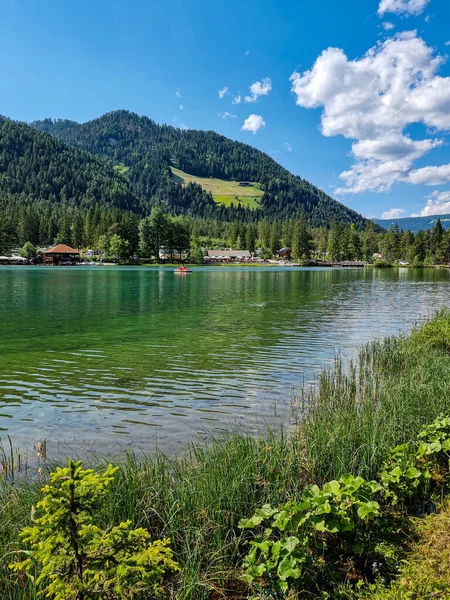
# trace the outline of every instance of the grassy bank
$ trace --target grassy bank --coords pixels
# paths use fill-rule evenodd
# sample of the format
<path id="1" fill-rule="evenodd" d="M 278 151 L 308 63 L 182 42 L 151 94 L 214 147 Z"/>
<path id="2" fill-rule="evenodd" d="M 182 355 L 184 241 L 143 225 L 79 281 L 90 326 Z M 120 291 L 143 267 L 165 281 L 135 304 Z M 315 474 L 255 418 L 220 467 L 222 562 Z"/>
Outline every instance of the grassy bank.
<path id="1" fill-rule="evenodd" d="M 166 583 L 168 595 L 173 598 L 199 599 L 249 596 L 241 576 L 242 558 L 248 551 L 247 536 L 238 526 L 240 519 L 251 517 L 257 508 L 269 503 L 274 506 L 298 497 L 308 483 L 323 483 L 347 473 L 373 478 L 380 469 L 388 449 L 414 438 L 422 428 L 443 413 L 450 414 L 450 313 L 443 312 L 408 336 L 374 342 L 362 348 L 356 361 L 345 367 L 338 359 L 334 366 L 323 370 L 315 387 L 305 392 L 294 407 L 299 421 L 295 432 L 288 434 L 267 432 L 258 439 L 248 435 L 230 435 L 215 439 L 205 447 L 193 446 L 188 455 L 178 461 L 159 455 L 139 457 L 131 453 L 125 457 L 97 515 L 103 528 L 130 519 L 133 525 L 147 528 L 155 538 L 169 537 L 180 572 Z M 23 545 L 19 538 L 20 528 L 29 523 L 32 508 L 41 496 L 40 488 L 46 477 L 45 473 L 38 479 L 11 486 L 0 477 L 0 600 L 23 600 L 35 597 L 32 580 L 11 573 L 8 566 Z"/>

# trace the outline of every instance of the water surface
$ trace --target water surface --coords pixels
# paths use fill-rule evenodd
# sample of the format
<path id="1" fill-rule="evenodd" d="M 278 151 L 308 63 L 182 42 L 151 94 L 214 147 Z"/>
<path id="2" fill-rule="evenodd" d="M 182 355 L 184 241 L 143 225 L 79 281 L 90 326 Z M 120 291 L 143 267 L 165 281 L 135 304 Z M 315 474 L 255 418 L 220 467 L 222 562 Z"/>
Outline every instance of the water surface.
<path id="1" fill-rule="evenodd" d="M 0 435 L 10 434 L 16 444 L 30 446 L 45 437 L 50 448 L 88 448 L 108 452 L 124 446 L 159 447 L 171 453 L 193 436 L 225 431 L 234 425 L 251 429 L 276 414 L 280 420 L 287 420 L 293 392 L 311 379 L 323 363 L 332 359 L 338 350 L 344 357 L 354 354 L 356 346 L 372 338 L 405 330 L 448 302 L 449 270 L 272 269 L 198 268 L 189 276 L 180 276 L 167 269 L 81 267 L 77 268 L 0 267 Z"/>

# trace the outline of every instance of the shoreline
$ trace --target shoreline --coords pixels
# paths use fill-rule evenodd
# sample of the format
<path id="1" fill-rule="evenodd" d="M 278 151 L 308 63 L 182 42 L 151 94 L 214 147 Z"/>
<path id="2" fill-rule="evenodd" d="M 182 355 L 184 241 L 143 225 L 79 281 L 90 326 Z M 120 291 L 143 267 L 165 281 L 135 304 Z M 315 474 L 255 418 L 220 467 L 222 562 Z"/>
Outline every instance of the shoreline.
<path id="1" fill-rule="evenodd" d="M 450 269 L 450 264 L 422 265 L 401 265 L 397 264 L 383 265 L 377 265 L 370 263 L 358 265 L 332 264 L 302 264 L 256 263 L 217 263 L 213 264 L 207 263 L 162 263 L 158 264 L 154 263 L 104 263 L 100 265 L 94 262 L 89 264 L 55 265 L 33 264 L 0 264 L 0 268 L 23 267 L 56 268 L 109 267 L 121 267 L 125 268 L 132 267 L 150 269 L 159 269 L 166 270 L 178 268 L 182 264 L 190 269 L 203 268 L 228 268 L 271 269 L 275 268 L 288 269 L 378 269 L 384 270 L 389 269 Z"/>

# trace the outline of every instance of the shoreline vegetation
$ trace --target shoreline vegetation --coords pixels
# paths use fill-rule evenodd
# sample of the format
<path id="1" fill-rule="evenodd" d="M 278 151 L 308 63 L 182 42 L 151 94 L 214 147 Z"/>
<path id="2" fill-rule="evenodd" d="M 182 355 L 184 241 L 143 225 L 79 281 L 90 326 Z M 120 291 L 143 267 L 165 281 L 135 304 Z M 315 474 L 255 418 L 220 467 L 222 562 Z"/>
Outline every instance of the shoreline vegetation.
<path id="1" fill-rule="evenodd" d="M 300 598 L 391 600 L 398 598 L 448 598 L 450 593 L 449 556 L 449 509 L 445 501 L 449 483 L 450 431 L 450 409 L 450 311 L 442 311 L 407 334 L 372 342 L 361 348 L 356 359 L 344 364 L 340 358 L 320 372 L 316 384 L 301 391 L 292 406 L 296 424 L 292 431 L 265 431 L 258 437 L 242 433 L 226 434 L 203 445 L 192 444 L 184 457 L 176 459 L 160 454 L 140 455 L 130 452 L 122 459 L 93 514 L 102 531 L 126 522 L 149 533 L 152 540 L 170 540 L 170 547 L 179 569 L 160 577 L 163 596 L 174 599 L 259 598 L 263 599 Z M 14 573 L 8 565 L 23 559 L 21 549 L 31 549 L 20 539 L 21 528 L 32 525 L 36 505 L 45 495 L 40 488 L 50 480 L 46 470 L 27 480 L 16 478 L 15 484 L 0 475 L 0 596 L 2 600 L 29 600 L 45 588 L 45 580 L 37 584 L 38 562 L 28 576 L 19 570 Z M 257 538 L 252 530 L 275 515 L 280 528 L 280 515 L 289 510 L 301 511 L 314 495 L 315 508 L 306 519 L 317 514 L 317 498 L 324 498 L 323 522 L 315 520 L 313 529 L 300 530 L 299 520 L 291 515 L 286 522 L 297 527 L 298 532 L 287 539 L 272 526 Z M 352 530 L 335 531 L 326 518 L 345 509 L 341 525 L 354 508 L 356 524 Z M 308 545 L 303 564 L 285 561 L 280 569 L 278 551 L 295 557 L 301 541 Z M 100 459 L 92 467 L 97 474 L 106 470 L 107 461 Z M 362 500 L 361 491 L 369 485 L 371 491 Z M 132 598 L 155 598 L 145 592 Z M 103 598 L 124 598 L 128 596 L 111 594 Z M 264 551 L 268 560 L 261 567 Z M 0 460 L 7 462 L 6 450 Z M 278 549 L 269 556 L 269 547 Z M 103 597 L 86 594 L 84 598 Z"/>
<path id="2" fill-rule="evenodd" d="M 134 267 L 158 269 L 163 269 L 176 268 L 182 265 L 191 268 L 205 267 L 236 268 L 272 268 L 276 267 L 295 268 L 346 268 L 391 269 L 450 269 L 450 264 L 402 264 L 381 260 L 374 261 L 373 263 L 349 264 L 341 264 L 337 263 L 329 264 L 323 264 L 319 262 L 305 260 L 293 263 L 272 260 L 264 262 L 231 262 L 199 263 L 186 261 L 154 263 L 144 263 L 122 261 L 118 262 L 103 262 L 89 261 L 89 264 L 82 263 L 75 265 L 62 265 L 60 266 L 83 267 L 87 266 L 118 267 Z M 50 265 L 36 264 L 32 263 L 16 264 L 12 266 L 32 266 L 47 267 Z M 0 264 L 0 268 L 4 266 L 11 266 L 13 265 Z"/>

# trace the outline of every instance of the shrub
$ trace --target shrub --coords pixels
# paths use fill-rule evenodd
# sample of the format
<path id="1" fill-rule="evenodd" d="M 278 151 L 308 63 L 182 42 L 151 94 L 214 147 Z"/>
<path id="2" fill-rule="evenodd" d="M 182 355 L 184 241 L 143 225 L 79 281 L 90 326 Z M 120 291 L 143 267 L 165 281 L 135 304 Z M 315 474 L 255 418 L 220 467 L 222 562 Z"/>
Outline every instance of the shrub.
<path id="1" fill-rule="evenodd" d="M 162 577 L 167 570 L 174 570 L 178 568 L 172 557 L 168 539 L 151 542 L 149 532 L 143 528 L 131 529 L 131 521 L 124 522 L 105 531 L 93 523 L 93 512 L 106 492 L 117 468 L 109 465 L 105 472 L 98 474 L 82 468 L 82 462 L 69 461 L 68 467 L 58 468 L 51 475 L 51 483 L 41 490 L 47 495 L 37 504 L 38 517 L 34 519 L 34 525 L 23 529 L 20 537 L 32 547 L 25 560 L 9 566 L 15 571 L 24 571 L 31 575 L 37 566 L 36 587 L 42 583 L 47 597 L 56 600 L 86 600 L 95 598 L 105 600 L 140 598 L 149 593 L 154 597 L 160 594 Z"/>
<path id="2" fill-rule="evenodd" d="M 351 570 L 358 579 L 360 566 L 369 563 L 377 566 L 377 572 L 382 568 L 383 556 L 393 553 L 388 539 L 393 527 L 380 511 L 380 504 L 374 499 L 383 487 L 377 482 L 350 475 L 326 484 L 321 488 L 314 485 L 306 488 L 298 501 L 288 503 L 278 508 L 267 505 L 260 509 L 249 519 L 240 521 L 240 528 L 260 530 L 257 537 L 250 542 L 251 549 L 244 561 L 244 579 L 261 590 L 284 593 L 299 579 L 303 589 L 313 587 L 319 576 L 331 586 L 334 580 L 344 580 Z"/>
<path id="3" fill-rule="evenodd" d="M 450 480 L 450 417 L 440 417 L 419 433 L 416 443 L 398 446 L 392 450 L 388 458 L 384 464 L 380 479 L 385 489 L 386 496 L 395 504 L 403 504 L 408 510 L 413 509 L 419 513 L 432 508 L 434 503 L 442 499 Z"/>
<path id="4" fill-rule="evenodd" d="M 410 339 L 410 345 L 415 351 L 425 352 L 431 350 L 437 350 L 450 353 L 450 316 L 448 310 L 443 310 L 432 320 L 426 323 L 421 327 L 413 330 Z"/>
<path id="5" fill-rule="evenodd" d="M 380 268 L 389 268 L 393 266 L 393 265 L 390 261 L 381 259 L 382 260 L 377 260 L 373 262 L 373 267 Z"/>

